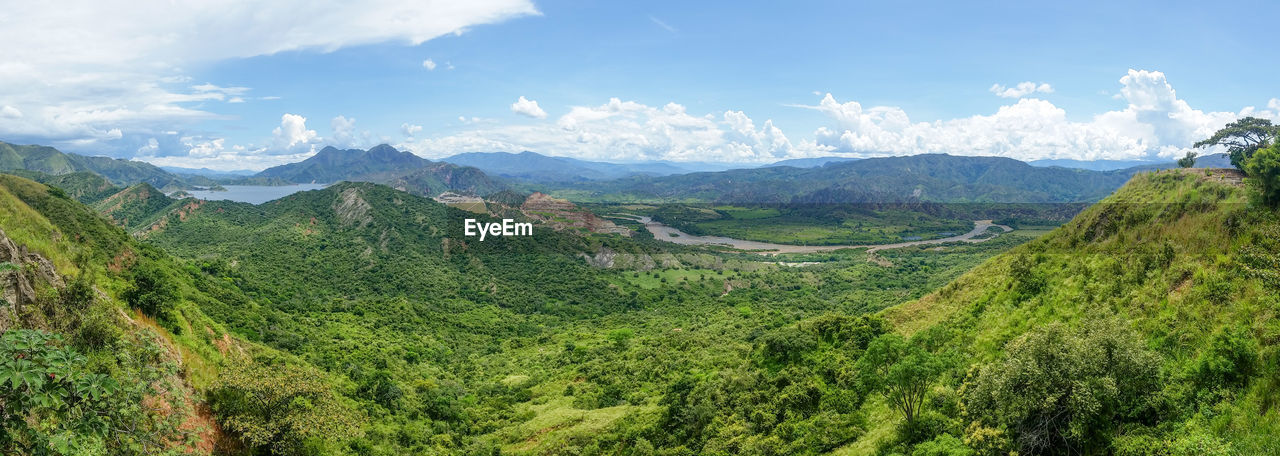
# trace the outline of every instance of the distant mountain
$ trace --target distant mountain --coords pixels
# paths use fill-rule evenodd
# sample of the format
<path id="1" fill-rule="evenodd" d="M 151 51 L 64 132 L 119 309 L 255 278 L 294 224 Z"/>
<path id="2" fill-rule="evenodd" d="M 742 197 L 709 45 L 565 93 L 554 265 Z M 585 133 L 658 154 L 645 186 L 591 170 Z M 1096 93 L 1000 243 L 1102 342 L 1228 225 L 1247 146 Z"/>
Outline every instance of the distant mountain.
<path id="1" fill-rule="evenodd" d="M 637 175 L 660 176 L 688 173 L 690 170 L 670 162 L 654 162 L 625 164 L 589 161 L 563 157 L 548 156 L 528 151 L 516 154 L 504 152 L 486 152 L 464 153 L 441 159 L 446 162 L 479 168 L 489 174 L 535 182 L 575 182 L 612 179 Z"/>
<path id="2" fill-rule="evenodd" d="M 215 178 L 250 176 L 258 172 L 251 170 L 232 170 L 228 171 L 214 170 L 207 168 L 190 168 L 170 166 L 161 166 L 160 168 L 171 173 L 182 175 L 201 176 Z"/>
<path id="3" fill-rule="evenodd" d="M 952 156 L 941 153 L 911 156 L 876 158 L 830 164 L 815 168 L 771 167 L 660 177 L 634 177 L 598 183 L 567 185 L 571 189 L 591 191 L 594 198 L 607 201 L 679 201 L 683 200 L 763 204 L 822 201 L 829 202 L 840 195 L 873 195 L 898 201 L 965 202 L 1079 202 L 1096 201 L 1118 188 L 1137 170 L 1131 169 L 1102 172 L 1058 167 L 1037 167 L 1009 158 Z"/>
<path id="4" fill-rule="evenodd" d="M 805 168 L 820 167 L 830 163 L 835 163 L 859 160 L 858 158 L 846 157 L 820 157 L 816 158 L 806 158 L 788 159 L 775 162 L 765 166 L 788 166 L 800 168 Z"/>
<path id="5" fill-rule="evenodd" d="M 428 166 L 397 177 L 380 181 L 388 186 L 420 196 L 433 197 L 445 192 L 456 192 L 475 195 L 488 195 L 507 189 L 506 185 L 492 179 L 482 171 L 476 168 L 441 162 L 432 162 Z"/>
<path id="6" fill-rule="evenodd" d="M 1054 166 L 1101 171 L 1121 170 L 1130 168 L 1147 170 L 1168 169 L 1179 167 L 1174 161 L 1104 160 L 1098 160 L 1047 159 L 1027 162 L 1033 166 L 1042 167 Z M 1232 168 L 1229 157 L 1225 153 L 1208 154 L 1198 157 L 1195 164 L 1195 168 Z"/>
<path id="7" fill-rule="evenodd" d="M 398 151 L 394 147 L 384 144 L 373 147 L 367 151 L 358 149 L 341 150 L 331 146 L 324 148 L 314 155 L 300 162 L 282 165 L 270 168 L 258 173 L 253 177 L 278 178 L 295 183 L 330 183 L 342 181 L 359 180 L 368 175 L 395 172 L 404 172 L 425 167 L 433 162 L 407 152 Z"/>
<path id="8" fill-rule="evenodd" d="M 57 176 L 79 172 L 91 172 L 104 177 L 116 185 L 123 186 L 144 182 L 161 189 L 172 191 L 187 187 L 191 184 L 185 179 L 145 162 L 105 157 L 94 157 L 62 152 L 52 147 L 35 145 L 16 145 L 0 141 L 0 171 L 15 170 L 29 170 Z"/>
<path id="9" fill-rule="evenodd" d="M 330 146 L 303 161 L 269 168 L 247 179 L 256 180 L 280 180 L 292 183 L 333 183 L 343 181 L 380 183 L 392 186 L 421 196 L 434 197 L 445 191 L 449 191 L 482 196 L 505 189 L 506 185 L 491 178 L 479 169 L 448 163 L 431 161 L 408 152 L 400 151 L 384 143 L 368 150 L 352 149 L 343 150 Z"/>
<path id="10" fill-rule="evenodd" d="M 1162 162 L 1158 162 L 1139 160 L 1085 160 L 1063 159 L 1040 159 L 1026 162 L 1029 164 L 1038 167 L 1059 167 L 1090 170 L 1095 171 L 1110 171 L 1138 167 L 1142 167 L 1165 164 Z M 1172 161 L 1168 165 L 1174 165 Z"/>

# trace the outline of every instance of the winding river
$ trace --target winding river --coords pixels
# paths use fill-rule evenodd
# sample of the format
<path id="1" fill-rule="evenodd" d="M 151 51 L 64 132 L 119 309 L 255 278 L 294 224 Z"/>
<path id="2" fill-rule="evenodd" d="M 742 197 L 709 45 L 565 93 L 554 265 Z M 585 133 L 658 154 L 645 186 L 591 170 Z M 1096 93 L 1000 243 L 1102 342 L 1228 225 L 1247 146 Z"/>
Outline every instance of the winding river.
<path id="1" fill-rule="evenodd" d="M 969 232 L 959 235 L 941 238 L 885 244 L 851 245 L 793 245 L 754 241 L 717 236 L 695 236 L 658 222 L 647 216 L 630 215 L 630 219 L 640 222 L 657 239 L 683 245 L 719 245 L 741 250 L 753 251 L 765 255 L 785 253 L 813 253 L 855 248 L 865 248 L 869 252 L 915 246 L 957 242 L 980 243 L 992 237 L 975 238 L 993 226 L 1008 232 L 1013 230 L 1009 226 L 994 224 L 992 220 L 974 220 L 974 228 Z"/>

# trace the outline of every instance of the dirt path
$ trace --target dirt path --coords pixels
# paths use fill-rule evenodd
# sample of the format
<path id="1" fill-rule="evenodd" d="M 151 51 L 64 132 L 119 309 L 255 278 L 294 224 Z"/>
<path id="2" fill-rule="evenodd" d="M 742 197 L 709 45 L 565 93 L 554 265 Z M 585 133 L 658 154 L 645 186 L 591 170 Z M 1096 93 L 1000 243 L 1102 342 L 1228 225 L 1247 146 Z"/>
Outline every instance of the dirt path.
<path id="1" fill-rule="evenodd" d="M 869 252 L 923 245 L 939 244 L 953 242 L 963 242 L 976 243 L 985 241 L 991 237 L 975 239 L 975 237 L 987 231 L 990 227 L 995 226 L 1007 233 L 1013 229 L 1007 226 L 994 224 L 992 220 L 982 220 L 974 221 L 974 227 L 970 232 L 956 236 L 934 239 L 885 244 L 853 245 L 826 245 L 814 246 L 792 245 L 753 241 L 717 236 L 695 236 L 655 221 L 651 217 L 631 215 L 631 219 L 640 222 L 657 239 L 683 245 L 719 245 L 741 250 L 753 251 L 763 255 L 772 255 L 782 253 L 815 253 L 854 248 L 866 248 Z"/>

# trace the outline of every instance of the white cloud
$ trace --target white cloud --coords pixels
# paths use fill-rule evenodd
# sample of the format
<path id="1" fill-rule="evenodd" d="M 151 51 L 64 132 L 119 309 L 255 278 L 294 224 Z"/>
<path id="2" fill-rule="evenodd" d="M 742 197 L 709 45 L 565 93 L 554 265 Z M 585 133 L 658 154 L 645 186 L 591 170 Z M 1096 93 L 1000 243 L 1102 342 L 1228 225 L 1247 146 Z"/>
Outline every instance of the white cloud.
<path id="1" fill-rule="evenodd" d="M 474 128 L 449 136 L 422 139 L 399 144 L 400 148 L 431 158 L 472 151 L 501 151 L 516 152 L 525 150 L 590 159 L 622 161 L 652 160 L 764 162 L 786 156 L 818 153 L 812 144 L 793 145 L 769 119 L 759 127 L 742 111 L 727 111 L 719 115 L 692 115 L 681 105 L 671 102 L 659 108 L 612 97 L 607 103 L 597 106 L 576 106 L 552 123 Z M 468 118 L 460 117 L 460 121 L 469 122 Z"/>
<path id="2" fill-rule="evenodd" d="M 202 120 L 220 118 L 198 102 L 210 100 L 244 102 L 246 88 L 225 88 L 209 83 L 191 87 L 183 68 L 236 58 L 245 58 L 295 50 L 331 51 L 351 46 L 395 41 L 415 45 L 443 35 L 461 33 L 470 27 L 539 13 L 529 0 L 421 1 L 378 0 L 327 4 L 321 7 L 302 0 L 283 0 L 271 2 L 197 0 L 178 2 L 163 0 L 72 0 L 65 2 L 6 2 L 0 17 L 0 97 L 23 117 L 0 125 L 0 137 L 44 143 L 78 144 L 101 152 L 115 128 L 136 136 L 135 144 L 153 135 Z"/>
<path id="3" fill-rule="evenodd" d="M 330 123 L 331 129 L 333 133 L 331 137 L 327 138 L 328 144 L 338 147 L 351 147 L 355 145 L 355 118 L 350 118 L 340 115 L 333 118 Z"/>
<path id="4" fill-rule="evenodd" d="M 663 21 L 655 17 L 656 16 L 648 15 L 649 20 L 659 27 L 671 33 L 677 33 L 676 29 Z"/>
<path id="5" fill-rule="evenodd" d="M 1069 121 L 1064 110 L 1045 100 L 1022 98 L 1012 105 L 1002 106 L 993 114 L 930 122 L 912 122 L 901 108 L 880 106 L 867 108 L 856 102 L 839 103 L 828 93 L 817 106 L 810 106 L 834 120 L 834 125 L 820 127 L 815 134 L 817 145 L 834 151 L 865 156 L 939 153 L 1004 156 L 1024 160 L 1063 158 L 1090 160 L 1103 159 L 1121 159 L 1172 158 L 1180 155 L 1197 140 L 1205 137 L 1239 116 L 1235 113 L 1202 111 L 1193 109 L 1177 96 L 1162 72 L 1131 70 L 1119 81 L 1122 86 L 1119 96 L 1128 103 L 1125 109 L 1102 113 L 1085 122 Z"/>
<path id="6" fill-rule="evenodd" d="M 547 113 L 540 107 L 536 101 L 527 99 L 523 96 L 520 96 L 518 100 L 511 105 L 511 109 L 514 113 L 534 118 L 543 119 L 547 117 Z"/>
<path id="7" fill-rule="evenodd" d="M 413 137 L 424 128 L 420 125 L 416 125 L 412 124 L 406 122 L 401 125 L 401 130 L 404 135 L 408 137 Z"/>
<path id="8" fill-rule="evenodd" d="M 6 118 L 15 119 L 23 117 L 23 113 L 19 110 L 12 106 L 5 105 L 2 107 L 0 107 L 0 117 Z"/>
<path id="9" fill-rule="evenodd" d="M 282 116 L 281 125 L 273 130 L 274 145 L 279 149 L 291 152 L 295 152 L 302 148 L 311 149 L 318 139 L 316 131 L 307 129 L 305 124 L 307 119 L 303 116 L 287 113 Z"/>
<path id="10" fill-rule="evenodd" d="M 1000 97 L 1007 98 L 1019 98 L 1036 93 L 1053 93 L 1053 88 L 1047 83 L 1035 83 L 1030 81 L 1026 81 L 1017 84 L 1013 87 L 1009 87 L 999 84 L 993 84 L 989 91 Z"/>
<path id="11" fill-rule="evenodd" d="M 533 151 L 590 159 L 761 162 L 787 158 L 835 155 L 867 157 L 929 153 L 1009 157 L 1021 160 L 1052 159 L 1168 159 L 1180 156 L 1196 141 L 1208 136 L 1225 124 L 1243 115 L 1256 115 L 1280 120 L 1280 99 L 1269 100 L 1266 110 L 1246 108 L 1237 113 L 1200 111 L 1180 99 L 1162 72 L 1131 70 L 1118 80 L 1123 108 L 1098 114 L 1084 120 L 1071 120 L 1065 110 L 1043 99 L 1021 98 L 991 113 L 929 122 L 912 121 L 906 110 L 891 106 L 865 106 L 855 101 L 838 102 L 832 94 L 825 94 L 817 105 L 803 107 L 824 113 L 830 122 L 814 131 L 812 140 L 793 141 L 771 121 L 755 122 L 744 112 L 731 110 L 718 114 L 694 115 L 675 102 L 659 107 L 613 98 L 600 106 L 575 106 L 553 123 L 526 125 L 478 125 L 459 118 L 469 129 L 449 136 L 411 140 L 400 146 L 430 158 L 471 151 Z"/>
<path id="12" fill-rule="evenodd" d="M 422 62 L 422 66 L 428 70 L 428 71 L 432 71 L 436 69 L 437 65 L 432 59 L 427 59 Z"/>
<path id="13" fill-rule="evenodd" d="M 152 156 L 156 154 L 159 150 L 159 143 L 156 138 L 153 137 L 148 139 L 147 144 L 141 147 L 136 150 L 137 154 L 141 156 Z"/>

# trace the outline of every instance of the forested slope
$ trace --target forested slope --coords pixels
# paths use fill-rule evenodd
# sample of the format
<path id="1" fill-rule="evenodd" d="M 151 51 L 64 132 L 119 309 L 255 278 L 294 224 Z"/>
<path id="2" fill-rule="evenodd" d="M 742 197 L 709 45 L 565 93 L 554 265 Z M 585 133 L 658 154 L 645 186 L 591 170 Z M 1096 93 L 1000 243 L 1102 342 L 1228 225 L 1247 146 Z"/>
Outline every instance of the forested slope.
<path id="1" fill-rule="evenodd" d="M 1243 187 L 1237 173 L 1220 170 L 1176 170 L 1138 175 L 1123 188 L 1048 235 L 1002 254 L 927 297 L 884 311 L 885 318 L 920 356 L 886 363 L 904 370 L 897 372 L 927 387 L 913 421 L 905 423 L 900 412 L 875 439 L 845 448 L 906 452 L 950 448 L 960 454 L 1017 451 L 1021 454 L 1276 454 L 1280 449 L 1280 320 L 1280 215 L 1257 202 L 1256 190 Z"/>
<path id="2" fill-rule="evenodd" d="M 0 173 L 0 275 L 5 293 L 0 306 L 0 397 L 4 398 L 0 415 L 0 453 L 13 454 L 201 454 L 242 451 L 245 447 L 322 448 L 348 434 L 340 425 L 359 421 L 360 414 L 342 404 L 336 383 L 287 354 L 240 340 L 202 310 L 222 306 L 253 308 L 256 304 L 232 285 L 219 282 L 132 237 L 62 191 L 19 177 Z M 246 395 L 261 395 L 269 389 L 275 396 L 266 403 L 244 403 Z M 288 405 L 297 399 L 314 403 L 315 413 Z M 313 420 L 282 428 L 278 423 L 288 419 Z M 321 409 L 333 426 L 314 421 Z"/>

